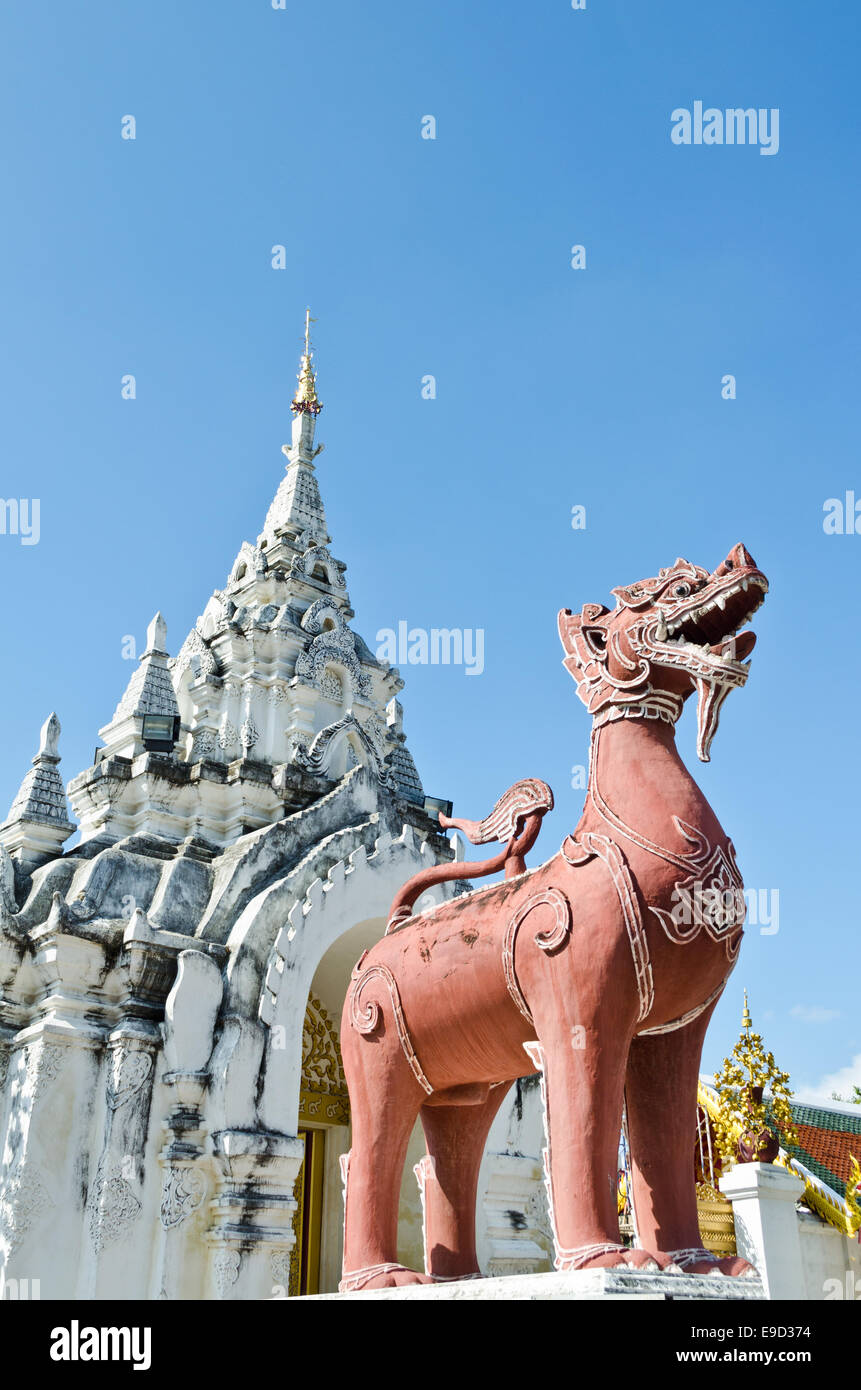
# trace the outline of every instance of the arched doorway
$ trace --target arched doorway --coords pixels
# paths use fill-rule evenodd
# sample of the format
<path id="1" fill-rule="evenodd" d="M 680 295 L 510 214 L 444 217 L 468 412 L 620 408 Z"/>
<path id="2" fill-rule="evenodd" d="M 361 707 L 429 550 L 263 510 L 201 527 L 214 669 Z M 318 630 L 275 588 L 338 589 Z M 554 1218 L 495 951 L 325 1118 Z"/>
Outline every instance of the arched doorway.
<path id="1" fill-rule="evenodd" d="M 294 1224 L 295 1243 L 291 1257 L 290 1295 L 335 1292 L 340 1277 L 343 1245 L 343 1193 L 339 1159 L 349 1151 L 351 1138 L 349 1100 L 341 1059 L 339 1037 L 341 1013 L 355 962 L 385 932 L 385 919 L 370 919 L 347 930 L 322 957 L 313 978 L 306 1006 L 303 1034 L 298 1130 L 305 1144 L 305 1155 L 294 1192 L 297 1208 Z M 412 1168 L 425 1152 L 424 1135 L 418 1122 L 409 1145 L 402 1184 L 399 1223 L 399 1257 L 415 1269 L 423 1266 L 421 1195 Z"/>
<path id="2" fill-rule="evenodd" d="M 342 1064 L 336 1023 L 312 988 L 306 1007 L 302 1043 L 302 1072 L 297 1130 L 303 1140 L 305 1153 L 295 1186 L 297 1208 L 294 1224 L 295 1243 L 291 1254 L 289 1296 L 320 1293 L 324 1196 L 331 1179 L 332 1149 L 338 1157 L 343 1148 L 336 1130 L 349 1126 L 349 1100 Z"/>

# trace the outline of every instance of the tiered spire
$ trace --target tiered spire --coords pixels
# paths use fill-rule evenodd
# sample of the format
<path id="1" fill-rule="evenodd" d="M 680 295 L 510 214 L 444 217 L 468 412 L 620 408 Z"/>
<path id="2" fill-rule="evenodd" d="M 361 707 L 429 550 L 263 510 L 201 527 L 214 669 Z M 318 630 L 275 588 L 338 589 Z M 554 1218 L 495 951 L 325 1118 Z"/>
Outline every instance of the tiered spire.
<path id="1" fill-rule="evenodd" d="M 148 626 L 146 648 L 110 723 L 99 731 L 111 754 L 133 757 L 142 752 L 148 744 L 173 743 L 173 721 L 180 715 L 168 665 L 168 654 L 166 649 L 167 625 L 159 611 Z M 152 725 L 150 729 L 144 729 L 144 720 L 151 716 L 164 721 L 163 725 Z"/>
<path id="2" fill-rule="evenodd" d="M 255 546 L 245 541 L 237 554 L 223 588 L 214 591 L 174 662 L 168 660 L 164 620 L 158 614 L 149 629 L 146 652 L 102 737 L 106 743 L 94 766 L 68 785 L 72 806 L 81 821 L 81 838 L 157 835 L 179 840 L 191 836 L 222 846 L 310 804 L 357 762 L 369 768 L 381 786 L 423 810 L 425 793 L 406 745 L 396 696 L 403 684 L 398 670 L 379 660 L 349 624 L 353 616 L 343 562 L 333 557 L 314 463 L 323 447 L 315 444 L 317 418 L 321 409 L 311 342 L 312 315 L 306 311 L 297 393 L 292 403 L 292 442 L 283 449 L 288 465 Z"/>
<path id="3" fill-rule="evenodd" d="M 61 726 L 56 713 L 52 713 L 41 728 L 39 748 L 12 804 L 6 821 L 0 828 L 0 842 L 28 871 L 57 854 L 65 840 L 74 832 L 76 826 L 69 819 L 64 786 L 57 769 L 59 764 L 58 743 Z"/>
<path id="4" fill-rule="evenodd" d="M 269 545 L 280 534 L 286 531 L 299 535 L 305 534 L 312 543 L 324 544 L 329 540 L 324 509 L 315 474 L 314 461 L 323 450 L 314 444 L 316 419 L 323 407 L 318 397 L 310 334 L 311 317 L 309 308 L 306 312 L 304 350 L 301 358 L 297 391 L 291 406 L 293 420 L 291 444 L 283 446 L 282 451 L 287 459 L 287 472 L 268 511 L 261 536 Z"/>
<path id="5" fill-rule="evenodd" d="M 388 756 L 395 784 L 400 794 L 407 800 L 419 806 L 424 806 L 425 794 L 415 763 L 406 745 L 406 737 L 403 731 L 403 707 L 394 696 L 386 705 L 387 725 L 389 733 L 395 744 L 394 751 Z"/>

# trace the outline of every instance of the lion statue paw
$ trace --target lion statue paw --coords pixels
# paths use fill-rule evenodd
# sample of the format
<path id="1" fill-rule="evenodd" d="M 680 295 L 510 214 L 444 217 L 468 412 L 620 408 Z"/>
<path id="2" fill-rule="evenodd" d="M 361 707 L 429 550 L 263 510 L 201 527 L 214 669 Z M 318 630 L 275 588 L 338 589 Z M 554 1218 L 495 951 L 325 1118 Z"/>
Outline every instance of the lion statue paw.
<path id="1" fill-rule="evenodd" d="M 746 1260 L 738 1256 L 720 1257 L 702 1248 L 668 1252 L 665 1258 L 673 1263 L 674 1270 L 689 1274 L 702 1274 L 720 1277 L 726 1276 L 750 1279 L 759 1279 L 759 1274 L 755 1267 Z"/>
<path id="2" fill-rule="evenodd" d="M 619 1244 L 608 1242 L 581 1247 L 575 1250 L 561 1252 L 556 1268 L 561 1272 L 577 1270 L 608 1268 L 627 1268 L 652 1273 L 660 1272 L 661 1266 L 657 1257 L 647 1250 L 636 1249 Z"/>
<path id="3" fill-rule="evenodd" d="M 339 1284 L 339 1293 L 362 1292 L 415 1285 L 434 1283 L 432 1277 L 407 1268 L 399 1264 L 388 1263 L 367 1267 L 360 1270 L 345 1272 Z"/>

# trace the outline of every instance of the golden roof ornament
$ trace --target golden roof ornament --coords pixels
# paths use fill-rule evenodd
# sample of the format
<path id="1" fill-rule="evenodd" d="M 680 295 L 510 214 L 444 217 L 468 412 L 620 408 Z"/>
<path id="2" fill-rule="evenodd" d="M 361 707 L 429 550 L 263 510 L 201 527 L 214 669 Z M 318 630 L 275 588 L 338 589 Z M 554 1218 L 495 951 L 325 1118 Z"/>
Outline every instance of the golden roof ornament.
<path id="1" fill-rule="evenodd" d="M 724 1059 L 721 1070 L 715 1074 L 715 1085 L 719 1098 L 718 1114 L 712 1116 L 715 1129 L 715 1143 L 722 1157 L 735 1161 L 772 1163 L 777 1159 L 781 1146 L 786 1150 L 799 1143 L 791 1106 L 792 1091 L 789 1086 L 789 1075 L 778 1067 L 771 1052 L 766 1051 L 762 1036 L 753 1031 L 747 993 L 745 989 L 741 1032 L 730 1057 Z M 766 1090 L 770 1094 L 767 1104 L 764 1098 Z"/>
<path id="2" fill-rule="evenodd" d="M 294 414 L 304 413 L 317 416 L 323 408 L 317 394 L 316 375 L 312 360 L 313 356 L 310 339 L 310 324 L 315 321 L 310 317 L 310 309 L 306 309 L 304 351 L 301 359 L 297 390 L 290 408 Z"/>

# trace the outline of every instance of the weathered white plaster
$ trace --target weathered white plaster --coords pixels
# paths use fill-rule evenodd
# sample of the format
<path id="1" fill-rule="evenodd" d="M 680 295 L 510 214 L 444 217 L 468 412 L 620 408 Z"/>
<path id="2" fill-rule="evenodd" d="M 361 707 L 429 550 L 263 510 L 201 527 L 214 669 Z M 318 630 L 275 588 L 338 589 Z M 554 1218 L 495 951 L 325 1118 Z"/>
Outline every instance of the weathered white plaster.
<path id="1" fill-rule="evenodd" d="M 489 1278 L 393 1288 L 386 1290 L 317 1296 L 317 1300 L 340 1301 L 589 1301 L 593 1300 L 626 1301 L 643 1298 L 648 1301 L 683 1300 L 758 1300 L 764 1296 L 759 1280 L 737 1279 L 721 1276 L 653 1274 L 636 1271 L 601 1270 L 519 1275 L 503 1278 Z"/>
<path id="2" fill-rule="evenodd" d="M 798 1218 L 805 1299 L 817 1301 L 846 1300 L 861 1302 L 861 1246 L 856 1238 L 851 1238 L 809 1212 L 800 1212 Z"/>

